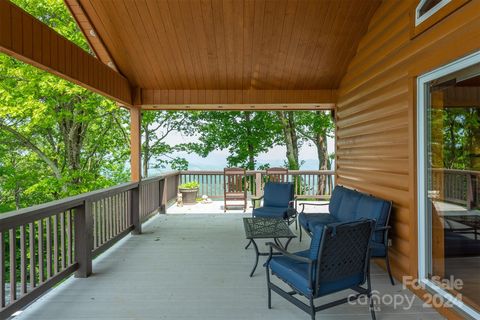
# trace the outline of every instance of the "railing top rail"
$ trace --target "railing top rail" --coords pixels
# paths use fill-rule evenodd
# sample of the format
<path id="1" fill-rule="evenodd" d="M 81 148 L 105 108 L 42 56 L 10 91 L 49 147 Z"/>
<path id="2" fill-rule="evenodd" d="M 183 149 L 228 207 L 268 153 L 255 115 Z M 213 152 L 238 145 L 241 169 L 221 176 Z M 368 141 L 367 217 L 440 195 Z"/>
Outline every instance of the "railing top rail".
<path id="1" fill-rule="evenodd" d="M 176 176 L 180 174 L 180 171 L 170 171 L 163 173 L 160 175 L 146 178 L 141 180 L 140 182 L 141 186 L 142 184 L 146 184 L 162 180 L 169 177 Z"/>
<path id="2" fill-rule="evenodd" d="M 31 222 L 45 216 L 49 216 L 75 208 L 81 205 L 86 201 L 94 201 L 132 189 L 138 186 L 138 183 L 125 183 L 119 185 L 104 189 L 94 191 L 42 204 L 14 211 L 11 211 L 0 215 L 0 231 L 16 226 Z"/>
<path id="3" fill-rule="evenodd" d="M 450 173 L 465 174 L 467 174 L 480 175 L 480 171 L 467 170 L 457 169 L 438 168 L 432 168 L 431 170 L 433 171 Z"/>
<path id="4" fill-rule="evenodd" d="M 200 175 L 223 175 L 223 170 L 183 170 L 185 171 L 180 171 L 180 174 L 185 175 L 191 175 L 195 174 Z M 310 174 L 334 174 L 334 170 L 289 170 L 288 173 L 289 175 Z M 266 174 L 266 170 L 247 170 L 246 173 L 248 175 L 256 174 L 257 173 Z"/>

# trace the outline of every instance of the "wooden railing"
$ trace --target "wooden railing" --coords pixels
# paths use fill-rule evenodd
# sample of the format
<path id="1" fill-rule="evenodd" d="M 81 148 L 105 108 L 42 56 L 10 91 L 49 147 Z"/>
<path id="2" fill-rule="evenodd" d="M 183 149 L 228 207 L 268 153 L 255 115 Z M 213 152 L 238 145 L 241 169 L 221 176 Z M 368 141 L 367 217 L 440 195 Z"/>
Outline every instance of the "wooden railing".
<path id="1" fill-rule="evenodd" d="M 92 271 L 92 259 L 107 249 L 130 232 L 141 233 L 141 223 L 154 213 L 165 212 L 167 202 L 175 199 L 179 176 L 178 171 L 135 183 L 129 183 L 53 202 L 0 215 L 0 319 L 6 318 L 32 301 L 49 289 L 73 273 L 78 277 L 88 277 Z"/>
<path id="2" fill-rule="evenodd" d="M 297 198 L 314 199 L 328 198 L 330 196 L 334 186 L 334 171 L 306 170 L 290 170 L 287 181 L 294 182 Z M 223 198 L 224 194 L 224 180 L 223 171 L 180 171 L 180 183 L 195 181 L 199 182 L 199 196 L 206 195 L 213 199 Z M 252 170 L 247 172 L 248 189 L 252 195 L 262 195 L 264 183 L 267 180 L 266 171 L 262 170 Z"/>
<path id="3" fill-rule="evenodd" d="M 431 189 L 437 193 L 435 196 L 444 201 L 464 205 L 469 209 L 476 207 L 480 207 L 480 171 L 459 170 L 451 169 L 432 169 L 432 174 Z"/>

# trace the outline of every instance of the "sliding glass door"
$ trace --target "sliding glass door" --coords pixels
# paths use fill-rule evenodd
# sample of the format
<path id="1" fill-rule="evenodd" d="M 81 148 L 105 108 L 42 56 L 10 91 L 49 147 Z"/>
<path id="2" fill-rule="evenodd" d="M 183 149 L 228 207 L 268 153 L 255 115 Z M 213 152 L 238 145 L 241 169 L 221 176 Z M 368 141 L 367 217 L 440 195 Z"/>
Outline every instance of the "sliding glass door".
<path id="1" fill-rule="evenodd" d="M 420 280 L 437 298 L 435 302 L 450 305 L 473 317 L 480 316 L 480 121 L 480 54 L 474 54 L 418 78 L 418 132 L 419 248 L 419 270 Z"/>

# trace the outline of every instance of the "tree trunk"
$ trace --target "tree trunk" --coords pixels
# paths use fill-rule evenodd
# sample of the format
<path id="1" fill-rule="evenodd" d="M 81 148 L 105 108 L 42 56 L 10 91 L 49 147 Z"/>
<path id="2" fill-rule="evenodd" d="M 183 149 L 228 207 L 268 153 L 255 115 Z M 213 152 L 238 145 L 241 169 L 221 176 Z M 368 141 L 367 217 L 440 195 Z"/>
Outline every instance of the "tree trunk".
<path id="1" fill-rule="evenodd" d="M 317 150 L 317 154 L 319 162 L 319 170 L 328 170 L 329 164 L 327 145 L 327 139 L 326 135 L 323 135 L 318 132 L 315 136 L 315 143 Z M 320 175 L 318 179 L 318 194 L 323 195 L 326 193 L 327 183 L 327 175 Z"/>
<path id="2" fill-rule="evenodd" d="M 252 136 L 251 127 L 251 112 L 244 112 L 244 117 L 245 125 L 247 133 L 248 141 L 247 140 L 248 161 L 247 168 L 250 170 L 255 170 L 255 151 L 253 143 L 252 144 L 251 139 L 255 139 L 256 138 Z"/>
<path id="3" fill-rule="evenodd" d="M 290 170 L 299 170 L 298 140 L 293 112 L 291 111 L 283 112 L 285 111 L 277 111 L 277 115 L 279 119 L 283 129 L 286 147 L 287 150 L 286 153 L 288 164 Z"/>
<path id="4" fill-rule="evenodd" d="M 78 172 L 81 168 L 81 152 L 83 148 L 83 143 L 86 133 L 87 133 L 88 123 L 78 119 L 84 118 L 84 114 L 79 113 L 78 108 L 75 108 L 75 103 L 66 103 L 68 104 L 59 105 L 56 109 L 62 112 L 70 111 L 70 116 L 62 117 L 59 121 L 60 130 L 65 147 L 67 167 L 73 172 Z M 74 175 L 75 177 L 69 182 L 75 185 L 80 185 L 82 182 L 78 175 Z"/>

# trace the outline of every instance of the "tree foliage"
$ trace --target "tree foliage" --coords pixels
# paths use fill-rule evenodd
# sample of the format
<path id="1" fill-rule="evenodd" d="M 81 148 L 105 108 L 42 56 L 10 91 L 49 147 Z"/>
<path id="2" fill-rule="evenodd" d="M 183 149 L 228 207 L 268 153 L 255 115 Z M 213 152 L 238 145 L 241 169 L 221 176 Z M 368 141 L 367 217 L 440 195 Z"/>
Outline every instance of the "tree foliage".
<path id="1" fill-rule="evenodd" d="M 188 161 L 182 157 L 172 155 L 174 152 L 188 150 L 187 144 L 181 143 L 173 145 L 167 142 L 167 137 L 173 133 L 185 135 L 193 135 L 195 131 L 192 122 L 192 115 L 187 112 L 161 111 L 146 111 L 142 113 L 142 122 L 141 126 L 142 138 L 142 165 L 143 177 L 148 177 L 150 168 L 162 169 L 168 166 L 175 170 L 188 170 Z"/>
<path id="2" fill-rule="evenodd" d="M 227 149 L 230 154 L 227 158 L 228 166 L 240 166 L 252 170 L 256 168 L 257 163 L 256 158 L 260 153 L 268 151 L 273 146 L 282 142 L 279 135 L 281 127 L 271 112 L 253 112 L 245 111 L 235 112 L 199 112 L 194 115 L 193 120 L 200 141 L 195 145 L 190 145 L 191 148 L 204 157 L 214 150 Z"/>
<path id="3" fill-rule="evenodd" d="M 71 83 L 2 54 L 0 60 L 0 185 L 1 212 L 40 203 L 112 185 L 128 178 L 125 165 L 128 158 L 128 115 L 111 101 Z M 62 1 L 47 0 L 35 1 L 27 1 L 17 0 L 16 3 L 83 48 L 88 48 L 84 39 Z"/>

